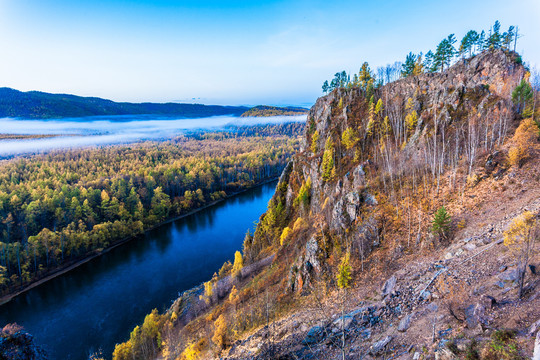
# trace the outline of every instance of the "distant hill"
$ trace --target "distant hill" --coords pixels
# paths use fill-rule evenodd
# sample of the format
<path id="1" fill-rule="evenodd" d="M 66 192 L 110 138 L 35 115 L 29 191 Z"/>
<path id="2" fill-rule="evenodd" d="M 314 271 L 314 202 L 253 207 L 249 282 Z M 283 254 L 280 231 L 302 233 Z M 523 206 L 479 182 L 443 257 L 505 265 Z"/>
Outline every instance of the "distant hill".
<path id="1" fill-rule="evenodd" d="M 282 116 L 290 116 L 306 114 L 309 109 L 298 107 L 279 107 L 260 105 L 252 108 L 244 112 L 241 116 L 246 117 L 250 116 L 255 117 Z"/>
<path id="2" fill-rule="evenodd" d="M 0 117 L 8 117 L 29 118 L 33 119 L 77 117 L 108 115 L 134 115 L 143 114 L 164 115 L 188 117 L 201 117 L 217 115 L 240 115 L 250 108 L 239 106 L 226 106 L 174 103 L 137 103 L 117 102 L 95 97 L 84 97 L 66 94 L 54 94 L 36 91 L 23 92 L 9 88 L 0 88 Z"/>

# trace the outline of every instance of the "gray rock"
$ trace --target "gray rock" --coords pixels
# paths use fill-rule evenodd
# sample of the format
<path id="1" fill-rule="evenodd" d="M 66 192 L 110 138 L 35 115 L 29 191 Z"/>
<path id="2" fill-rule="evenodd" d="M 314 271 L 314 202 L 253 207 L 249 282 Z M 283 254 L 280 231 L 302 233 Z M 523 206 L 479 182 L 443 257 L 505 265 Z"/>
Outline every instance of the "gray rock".
<path id="1" fill-rule="evenodd" d="M 517 269 L 512 269 L 514 270 L 507 270 L 498 275 L 498 277 L 500 280 L 507 281 L 516 281 L 518 278 L 518 273 Z"/>
<path id="2" fill-rule="evenodd" d="M 320 266 L 319 261 L 317 255 L 319 248 L 316 238 L 313 235 L 306 244 L 305 259 L 305 261 L 310 263 L 314 270 L 318 272 L 320 271 Z"/>
<path id="3" fill-rule="evenodd" d="M 304 346 L 305 345 L 312 345 L 317 343 L 321 341 L 324 336 L 324 332 L 322 327 L 320 326 L 313 326 L 308 332 L 306 336 L 303 341 Z"/>
<path id="4" fill-rule="evenodd" d="M 353 171 L 353 185 L 355 188 L 359 188 L 365 185 L 365 173 L 363 167 L 363 165 L 358 165 Z"/>
<path id="5" fill-rule="evenodd" d="M 532 360 L 540 360 L 540 331 L 538 331 L 536 337 L 535 342 L 533 355 Z"/>
<path id="6" fill-rule="evenodd" d="M 412 318 L 412 314 L 409 314 L 403 318 L 400 322 L 398 326 L 398 331 L 403 332 L 407 331 L 407 330 L 410 326 Z"/>
<path id="7" fill-rule="evenodd" d="M 490 309 L 494 308 L 497 304 L 497 302 L 495 298 L 489 295 L 483 294 L 481 297 L 480 302 L 486 309 Z"/>
<path id="8" fill-rule="evenodd" d="M 530 326 L 528 333 L 529 336 L 534 336 L 536 332 L 540 329 L 540 319 L 538 320 Z"/>
<path id="9" fill-rule="evenodd" d="M 480 303 L 476 303 L 478 304 L 468 306 L 465 310 L 465 320 L 469 329 L 475 329 L 481 323 L 486 323 L 485 311 L 485 307 Z"/>
<path id="10" fill-rule="evenodd" d="M 420 356 L 420 353 L 419 352 L 415 352 L 413 356 L 413 360 L 419 360 Z"/>
<path id="11" fill-rule="evenodd" d="M 396 284 L 397 280 L 394 274 L 393 276 L 388 279 L 384 284 L 381 290 L 382 294 L 383 297 L 388 295 L 392 293 L 394 291 Z"/>
<path id="12" fill-rule="evenodd" d="M 388 344 L 392 339 L 392 337 L 390 336 L 386 336 L 385 338 L 375 343 L 371 346 L 369 351 L 372 355 L 376 355 L 382 351 Z"/>
<path id="13" fill-rule="evenodd" d="M 333 323 L 333 331 L 335 332 L 343 330 L 348 330 L 349 328 L 352 324 L 354 320 L 354 316 L 349 315 L 345 315 L 337 318 Z"/>
<path id="14" fill-rule="evenodd" d="M 330 224 L 331 228 L 335 230 L 342 231 L 345 227 L 344 217 L 343 214 L 343 199 L 339 199 L 334 205 L 332 212 L 331 222 Z"/>
<path id="15" fill-rule="evenodd" d="M 346 208 L 347 213 L 349 216 L 351 222 L 355 220 L 356 220 L 357 214 L 358 209 L 360 204 L 360 197 L 358 193 L 356 192 L 350 192 L 345 196 L 346 202 L 345 208 Z"/>
<path id="16" fill-rule="evenodd" d="M 420 297 L 425 300 L 429 300 L 431 296 L 431 292 L 427 290 L 423 290 L 420 294 Z"/>
<path id="17" fill-rule="evenodd" d="M 360 332 L 360 336 L 365 340 L 369 340 L 367 339 L 371 338 L 371 333 L 372 335 L 371 329 L 366 329 Z"/>
<path id="18" fill-rule="evenodd" d="M 364 202 L 366 205 L 373 206 L 378 205 L 378 202 L 375 197 L 371 194 L 366 194 L 364 197 Z"/>

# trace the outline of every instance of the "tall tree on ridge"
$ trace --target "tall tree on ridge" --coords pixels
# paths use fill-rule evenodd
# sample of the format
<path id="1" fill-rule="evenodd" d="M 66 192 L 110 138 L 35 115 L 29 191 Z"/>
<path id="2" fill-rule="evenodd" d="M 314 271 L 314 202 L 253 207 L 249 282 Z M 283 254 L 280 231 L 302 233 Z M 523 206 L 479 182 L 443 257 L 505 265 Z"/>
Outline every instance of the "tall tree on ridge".
<path id="1" fill-rule="evenodd" d="M 464 57 L 467 52 L 469 53 L 469 57 L 472 56 L 473 46 L 477 43 L 479 36 L 479 34 L 474 30 L 470 30 L 463 38 L 460 45 L 459 50 L 459 55 L 463 57 Z"/>
<path id="2" fill-rule="evenodd" d="M 496 20 L 491 30 L 491 33 L 487 40 L 487 46 L 489 49 L 493 49 L 500 48 L 501 46 L 500 21 Z"/>
<path id="3" fill-rule="evenodd" d="M 434 57 L 434 62 L 433 64 L 436 69 L 440 69 L 442 71 L 451 64 L 452 59 L 454 56 L 456 51 L 455 50 L 454 45 L 456 41 L 454 34 L 450 34 L 447 38 L 441 41 L 437 47 Z"/>

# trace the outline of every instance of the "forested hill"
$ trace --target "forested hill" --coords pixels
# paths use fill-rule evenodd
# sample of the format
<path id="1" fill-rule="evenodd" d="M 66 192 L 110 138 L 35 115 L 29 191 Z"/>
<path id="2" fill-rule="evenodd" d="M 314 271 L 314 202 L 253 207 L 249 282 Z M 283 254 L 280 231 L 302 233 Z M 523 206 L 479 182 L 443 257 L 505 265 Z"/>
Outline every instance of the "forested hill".
<path id="1" fill-rule="evenodd" d="M 247 107 L 175 103 L 137 103 L 117 102 L 95 97 L 84 97 L 66 94 L 54 94 L 36 91 L 23 92 L 9 88 L 0 88 L 0 117 L 37 118 L 55 118 L 78 117 L 108 115 L 127 115 L 148 114 L 193 117 L 201 117 L 217 115 L 240 115 L 250 108 Z"/>
<path id="2" fill-rule="evenodd" d="M 308 110 L 304 108 L 298 107 L 279 107 L 263 105 L 259 105 L 252 108 L 248 110 L 241 115 L 243 117 L 253 116 L 254 117 L 282 116 L 290 116 L 307 114 Z"/>

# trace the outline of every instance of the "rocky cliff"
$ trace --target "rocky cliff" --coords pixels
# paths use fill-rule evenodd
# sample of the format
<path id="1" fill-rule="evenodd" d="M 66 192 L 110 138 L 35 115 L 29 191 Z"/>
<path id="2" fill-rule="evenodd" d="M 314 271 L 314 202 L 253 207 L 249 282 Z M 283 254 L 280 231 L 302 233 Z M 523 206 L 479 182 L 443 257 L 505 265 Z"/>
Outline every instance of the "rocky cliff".
<path id="1" fill-rule="evenodd" d="M 304 283 L 313 271 L 318 272 L 324 259 L 331 254 L 322 250 L 321 237 L 346 237 L 351 241 L 346 245 L 360 257 L 364 257 L 380 244 L 382 227 L 379 205 L 380 198 L 387 200 L 395 194 L 398 178 L 410 176 L 416 171 L 418 177 L 431 173 L 436 177 L 449 168 L 455 168 L 458 161 L 468 161 L 474 166 L 480 154 L 487 154 L 504 142 L 511 128 L 515 127 L 515 115 L 510 93 L 525 76 L 525 68 L 516 62 L 514 55 L 501 51 L 483 53 L 471 59 L 460 61 L 445 72 L 406 78 L 386 85 L 369 94 L 362 88 L 338 89 L 326 96 L 319 98 L 308 114 L 308 124 L 301 150 L 292 161 L 291 167 L 285 171 L 274 200 L 277 204 L 284 197 L 286 213 L 292 218 L 311 219 L 315 226 L 303 240 L 306 245 L 304 254 L 290 268 L 303 279 L 291 275 L 289 285 L 298 289 L 297 283 Z M 349 150 L 343 144 L 343 135 L 349 128 L 357 139 Z M 301 204 L 295 204 L 295 199 L 309 181 L 310 185 L 308 200 Z M 407 126 L 405 117 L 415 111 L 417 121 Z M 325 168 L 324 156 L 331 157 L 332 169 Z M 379 114 L 374 114 L 379 99 L 383 103 Z M 325 170 L 333 174 L 325 177 Z"/>
<path id="2" fill-rule="evenodd" d="M 514 54 L 501 51 L 485 51 L 474 58 L 460 61 L 444 72 L 405 78 L 374 90 L 357 88 L 338 89 L 319 99 L 309 112 L 305 136 L 301 149 L 284 171 L 268 210 L 263 216 L 253 239 L 246 244 L 245 257 L 255 259 L 273 249 L 276 253 L 273 269 L 286 268 L 280 280 L 268 281 L 266 290 L 288 293 L 266 302 L 266 306 L 292 306 L 294 310 L 236 342 L 226 353 L 230 359 L 260 359 L 397 358 L 402 359 L 517 358 L 533 352 L 535 334 L 540 326 L 540 281 L 532 267 L 525 275 L 526 296 L 516 301 L 518 279 L 515 259 L 503 242 L 503 235 L 513 219 L 527 209 L 538 216 L 540 209 L 538 146 L 537 136 L 528 146 L 529 160 L 522 168 L 507 161 L 508 149 L 516 145 L 514 132 L 521 120 L 512 101 L 512 91 L 528 74 Z M 435 235 L 431 228 L 432 214 L 444 204 L 453 217 L 446 234 Z M 353 284 L 346 290 L 338 287 L 335 280 L 339 265 L 346 253 L 350 254 Z"/>

